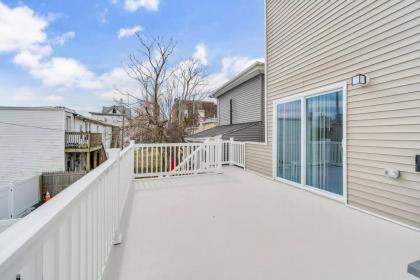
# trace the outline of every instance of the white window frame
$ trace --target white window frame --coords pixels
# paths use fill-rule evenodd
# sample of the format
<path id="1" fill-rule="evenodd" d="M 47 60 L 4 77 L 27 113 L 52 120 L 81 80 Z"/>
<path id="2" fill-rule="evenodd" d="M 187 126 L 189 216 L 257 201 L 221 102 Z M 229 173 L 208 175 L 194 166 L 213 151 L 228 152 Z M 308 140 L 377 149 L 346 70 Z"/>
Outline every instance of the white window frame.
<path id="1" fill-rule="evenodd" d="M 273 158 L 273 178 L 276 180 L 310 192 L 330 198 L 347 204 L 347 85 L 346 81 L 341 83 L 335 84 L 296 94 L 292 96 L 276 100 L 273 103 L 273 140 L 272 144 Z M 327 94 L 338 90 L 343 91 L 343 138 L 342 142 L 343 152 L 343 195 L 339 195 L 310 186 L 306 185 L 306 100 L 309 98 Z M 277 105 L 290 102 L 296 101 L 301 100 L 301 182 L 297 183 L 277 176 Z"/>

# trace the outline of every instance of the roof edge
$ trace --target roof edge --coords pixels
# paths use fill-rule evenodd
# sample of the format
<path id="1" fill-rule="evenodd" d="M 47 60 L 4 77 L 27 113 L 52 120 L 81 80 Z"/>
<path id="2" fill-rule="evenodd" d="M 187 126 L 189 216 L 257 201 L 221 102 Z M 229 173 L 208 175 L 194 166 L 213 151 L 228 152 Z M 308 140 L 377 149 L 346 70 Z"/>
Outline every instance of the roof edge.
<path id="1" fill-rule="evenodd" d="M 213 92 L 210 96 L 211 97 L 216 98 L 226 93 L 230 90 L 251 79 L 261 74 L 265 74 L 265 62 L 257 61 L 250 66 L 241 72 L 232 79 L 224 84 Z"/>

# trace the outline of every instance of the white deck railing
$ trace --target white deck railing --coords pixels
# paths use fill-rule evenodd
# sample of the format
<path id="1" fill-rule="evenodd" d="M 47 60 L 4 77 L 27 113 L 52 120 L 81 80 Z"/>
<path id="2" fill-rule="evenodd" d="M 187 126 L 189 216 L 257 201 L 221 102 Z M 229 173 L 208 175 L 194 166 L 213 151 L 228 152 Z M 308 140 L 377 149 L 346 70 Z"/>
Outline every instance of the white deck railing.
<path id="1" fill-rule="evenodd" d="M 133 177 L 176 176 L 204 173 L 221 172 L 223 157 L 223 144 L 220 140 L 196 144 L 170 144 L 132 145 L 121 152 L 117 152 L 102 164 L 39 208 L 0 234 L 0 280 L 26 279 L 41 280 L 101 279 L 113 244 L 118 236 L 121 217 L 125 206 Z M 241 166 L 245 164 L 245 143 L 229 143 L 229 163 Z"/>
<path id="2" fill-rule="evenodd" d="M 223 148 L 222 154 L 223 164 L 235 165 L 240 167 L 245 168 L 245 142 L 238 142 L 231 140 L 227 140 L 229 141 L 223 141 L 222 144 L 222 150 Z"/>
<path id="3" fill-rule="evenodd" d="M 220 172 L 222 165 L 222 141 L 209 141 L 204 143 L 173 143 L 151 144 L 138 144 L 135 146 L 134 161 L 134 169 L 135 177 L 139 178 L 154 177 L 164 177 L 199 174 L 205 173 Z"/>
<path id="4" fill-rule="evenodd" d="M 41 280 L 101 279 L 114 239 L 118 233 L 120 220 L 132 179 L 133 171 L 133 147 L 132 145 L 114 157 L 108 160 L 48 202 L 0 234 L 0 280 L 15 280 L 19 274 L 21 279 Z"/>

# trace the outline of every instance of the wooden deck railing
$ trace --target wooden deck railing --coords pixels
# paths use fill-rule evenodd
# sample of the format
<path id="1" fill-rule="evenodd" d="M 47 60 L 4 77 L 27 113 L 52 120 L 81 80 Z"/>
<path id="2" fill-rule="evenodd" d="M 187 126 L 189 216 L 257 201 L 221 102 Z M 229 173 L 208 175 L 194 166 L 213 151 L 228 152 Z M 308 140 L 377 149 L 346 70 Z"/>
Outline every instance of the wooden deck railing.
<path id="1" fill-rule="evenodd" d="M 101 146 L 102 142 L 102 135 L 101 133 L 79 132 L 66 132 L 65 135 L 65 147 L 68 148 L 88 149 L 89 148 Z"/>

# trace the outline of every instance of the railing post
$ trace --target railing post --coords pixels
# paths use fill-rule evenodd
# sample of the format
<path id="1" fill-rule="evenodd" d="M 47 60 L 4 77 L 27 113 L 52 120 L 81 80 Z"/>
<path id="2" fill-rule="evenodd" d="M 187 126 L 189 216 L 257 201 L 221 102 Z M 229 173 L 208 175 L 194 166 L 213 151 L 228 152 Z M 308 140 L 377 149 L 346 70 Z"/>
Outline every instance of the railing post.
<path id="1" fill-rule="evenodd" d="M 244 143 L 243 146 L 243 167 L 245 171 L 246 168 L 246 143 Z"/>
<path id="2" fill-rule="evenodd" d="M 219 150 L 217 154 L 218 168 L 218 172 L 221 173 L 222 173 L 223 164 L 222 166 L 223 160 L 223 141 L 221 137 L 219 138 L 218 138 L 216 146 Z"/>
<path id="3" fill-rule="evenodd" d="M 232 136 L 229 140 L 229 145 L 228 143 L 229 151 L 229 165 L 232 166 L 234 162 L 233 160 L 234 158 L 234 139 Z"/>
<path id="4" fill-rule="evenodd" d="M 14 196 L 14 187 L 13 183 L 9 183 L 8 188 L 8 214 L 10 218 L 14 218 L 15 213 Z"/>

